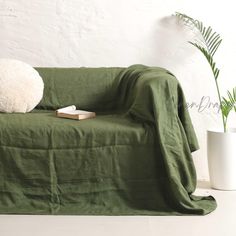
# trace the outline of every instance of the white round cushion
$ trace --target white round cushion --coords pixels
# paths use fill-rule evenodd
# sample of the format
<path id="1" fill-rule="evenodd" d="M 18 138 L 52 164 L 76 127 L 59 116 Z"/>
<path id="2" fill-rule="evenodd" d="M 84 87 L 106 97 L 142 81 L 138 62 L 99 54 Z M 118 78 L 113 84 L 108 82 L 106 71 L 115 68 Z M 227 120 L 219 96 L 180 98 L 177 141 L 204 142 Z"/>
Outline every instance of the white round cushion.
<path id="1" fill-rule="evenodd" d="M 42 79 L 39 74 L 34 68 L 27 64 L 23 62 L 17 60 L 7 59 L 0 59 L 0 112 L 4 112 L 8 113 L 17 112 L 23 113 L 31 111 L 40 101 L 42 99 L 43 95 L 44 84 Z"/>

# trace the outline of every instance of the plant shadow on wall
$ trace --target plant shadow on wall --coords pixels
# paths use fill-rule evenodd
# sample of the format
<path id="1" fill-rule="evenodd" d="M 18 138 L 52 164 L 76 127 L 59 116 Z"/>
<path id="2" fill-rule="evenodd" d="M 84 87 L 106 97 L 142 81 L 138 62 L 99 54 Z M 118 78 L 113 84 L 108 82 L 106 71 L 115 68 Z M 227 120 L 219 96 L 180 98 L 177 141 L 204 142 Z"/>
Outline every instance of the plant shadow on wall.
<path id="1" fill-rule="evenodd" d="M 195 37 L 194 33 L 186 28 L 185 26 L 179 23 L 178 19 L 174 16 L 168 16 L 161 18 L 158 22 L 158 28 L 156 32 L 155 51 L 157 56 L 156 60 L 158 65 L 174 70 L 180 67 L 184 64 L 192 63 L 191 57 L 195 52 L 194 48 L 189 45 L 185 43 Z"/>

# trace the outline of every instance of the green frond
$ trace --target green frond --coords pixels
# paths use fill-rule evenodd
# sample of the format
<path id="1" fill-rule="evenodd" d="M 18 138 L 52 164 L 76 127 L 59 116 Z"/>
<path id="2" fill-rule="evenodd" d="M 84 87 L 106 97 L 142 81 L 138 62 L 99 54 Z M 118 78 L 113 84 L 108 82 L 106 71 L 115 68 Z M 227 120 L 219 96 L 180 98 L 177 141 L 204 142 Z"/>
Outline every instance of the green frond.
<path id="1" fill-rule="evenodd" d="M 221 107 L 222 112 L 225 118 L 227 119 L 231 110 L 232 110 L 232 105 L 226 98 L 222 98 Z"/>
<path id="2" fill-rule="evenodd" d="M 207 60 L 210 65 L 211 68 L 215 79 L 217 80 L 218 76 L 219 76 L 219 72 L 220 72 L 218 68 L 216 68 L 216 65 L 214 61 L 213 60 L 212 56 L 210 55 L 209 54 L 205 48 L 197 44 L 198 43 L 188 42 L 200 50 L 203 54 Z"/>
<path id="3" fill-rule="evenodd" d="M 200 33 L 202 37 L 206 48 L 208 52 L 212 57 L 216 51 L 221 43 L 222 41 L 222 40 L 219 34 L 215 32 L 214 33 L 212 29 L 209 25 L 208 27 L 203 26 L 203 23 L 190 17 L 185 14 L 184 14 L 177 12 L 175 15 L 181 20 L 188 26 L 192 26 L 196 28 Z"/>
<path id="4" fill-rule="evenodd" d="M 209 27 L 207 29 L 205 34 L 204 37 L 206 40 L 207 41 L 211 35 L 212 29 L 209 25 Z"/>
<path id="5" fill-rule="evenodd" d="M 177 12 L 175 15 L 181 20 L 188 26 L 191 27 L 195 27 L 200 33 L 202 37 L 201 43 L 199 43 L 198 39 L 193 42 L 188 42 L 200 50 L 203 54 L 207 60 L 210 66 L 216 81 L 218 77 L 220 72 L 220 71 L 216 66 L 216 64 L 213 59 L 213 55 L 214 56 L 222 41 L 222 40 L 219 34 L 213 31 L 213 30 L 210 26 L 206 27 L 204 26 L 202 22 L 194 19 L 184 14 Z"/>
<path id="6" fill-rule="evenodd" d="M 231 105 L 232 107 L 235 111 L 236 113 L 236 88 L 235 88 L 231 91 L 233 92 L 227 91 L 228 101 Z"/>
<path id="7" fill-rule="evenodd" d="M 226 97 L 222 97 L 221 106 L 222 113 L 226 119 L 226 121 L 228 117 L 231 110 L 234 109 L 236 112 L 236 88 L 234 88 L 232 92 L 228 91 L 227 92 L 227 99 Z"/>
<path id="8" fill-rule="evenodd" d="M 215 62 L 213 58 L 220 45 L 222 42 L 221 36 L 216 32 L 214 32 L 212 28 L 210 26 L 206 27 L 205 27 L 201 21 L 192 18 L 187 15 L 182 13 L 177 12 L 176 11 L 175 16 L 191 29 L 195 29 L 199 31 L 201 37 L 198 37 L 193 41 L 188 42 L 191 44 L 199 50 L 204 56 L 208 62 L 211 68 L 215 80 L 218 96 L 220 104 L 221 110 L 222 119 L 224 130 L 226 133 L 227 118 L 231 110 L 234 109 L 236 113 L 236 107 L 235 103 L 232 103 L 234 97 L 236 102 L 236 89 L 234 90 L 232 95 L 228 99 L 224 98 L 221 97 L 217 79 L 218 79 L 220 71 L 217 67 Z M 231 105 L 234 104 L 233 106 Z"/>

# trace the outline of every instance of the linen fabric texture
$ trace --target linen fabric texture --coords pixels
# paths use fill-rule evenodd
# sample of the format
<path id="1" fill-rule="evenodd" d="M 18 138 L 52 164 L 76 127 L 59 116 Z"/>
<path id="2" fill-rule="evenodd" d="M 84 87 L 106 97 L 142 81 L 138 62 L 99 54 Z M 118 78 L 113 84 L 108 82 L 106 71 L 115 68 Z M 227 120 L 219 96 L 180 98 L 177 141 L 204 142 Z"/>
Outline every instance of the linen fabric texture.
<path id="1" fill-rule="evenodd" d="M 163 68 L 134 65 L 127 68 L 36 68 L 44 81 L 45 87 L 44 96 L 41 102 L 32 112 L 25 114 L 8 114 L 0 113 L 0 213 L 27 214 L 80 215 L 205 215 L 216 209 L 216 202 L 212 196 L 201 197 L 193 195 L 196 187 L 196 173 L 191 153 L 198 149 L 198 144 L 185 101 L 184 95 L 179 83 L 173 74 Z M 59 118 L 55 117 L 55 109 L 74 104 L 80 109 L 97 112 L 97 118 L 80 121 Z"/>

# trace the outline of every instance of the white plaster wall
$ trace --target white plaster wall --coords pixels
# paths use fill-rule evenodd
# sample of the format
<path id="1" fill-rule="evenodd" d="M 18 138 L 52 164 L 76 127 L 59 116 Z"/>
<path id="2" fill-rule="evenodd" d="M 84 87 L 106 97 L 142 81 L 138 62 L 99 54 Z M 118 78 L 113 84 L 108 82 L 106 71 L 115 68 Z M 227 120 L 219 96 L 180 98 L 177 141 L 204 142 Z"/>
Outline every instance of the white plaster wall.
<path id="1" fill-rule="evenodd" d="M 185 91 L 188 102 L 200 102 L 202 96 L 210 96 L 212 102 L 217 102 L 213 79 L 209 68 L 204 58 L 186 42 L 193 37 L 192 33 L 177 25 L 175 20 L 169 17 L 175 11 L 183 12 L 195 17 L 212 26 L 216 30 L 221 33 L 224 40 L 216 58 L 221 69 L 220 84 L 223 90 L 236 85 L 236 79 L 234 72 L 236 53 L 236 30 L 233 22 L 235 13 L 234 1 L 227 0 L 223 1 L 200 0 L 196 1 L 188 0 L 54 0 L 0 0 L 0 57 L 15 58 L 29 63 L 34 66 L 67 66 L 71 67 L 78 66 L 126 66 L 137 63 L 165 67 L 172 71 L 180 80 Z M 201 113 L 194 107 L 190 111 L 201 147 L 200 151 L 193 153 L 199 179 L 208 179 L 206 148 L 206 129 L 220 124 L 219 117 L 212 109 L 206 109 Z M 231 124 L 236 126 L 235 119 L 231 119 Z"/>

